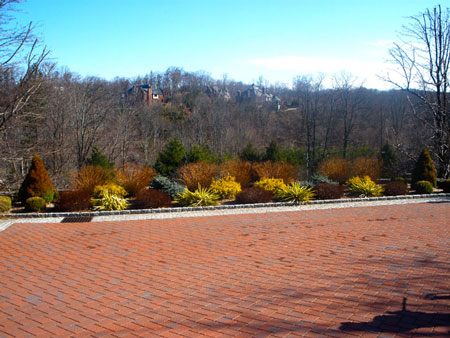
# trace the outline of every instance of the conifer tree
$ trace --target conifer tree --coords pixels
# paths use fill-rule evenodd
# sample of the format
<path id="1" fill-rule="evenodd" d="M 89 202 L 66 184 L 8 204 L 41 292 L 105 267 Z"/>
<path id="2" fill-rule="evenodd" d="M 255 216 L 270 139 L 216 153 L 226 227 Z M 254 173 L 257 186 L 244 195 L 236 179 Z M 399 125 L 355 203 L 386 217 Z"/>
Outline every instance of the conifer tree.
<path id="1" fill-rule="evenodd" d="M 164 176 L 171 177 L 175 174 L 176 170 L 184 163 L 185 153 L 185 149 L 182 143 L 176 138 L 169 141 L 164 151 L 159 154 L 156 160 L 154 168 L 160 174 Z"/>
<path id="2" fill-rule="evenodd" d="M 416 182 L 421 181 L 427 181 L 431 183 L 435 187 L 437 183 L 436 171 L 430 154 L 425 147 L 420 154 L 418 158 L 414 169 L 412 173 L 412 184 L 414 188 Z"/>
<path id="3" fill-rule="evenodd" d="M 54 188 L 47 171 L 41 158 L 35 153 L 32 160 L 31 167 L 22 184 L 19 190 L 19 198 L 21 202 L 23 202 L 30 197 L 40 197 L 44 199 L 47 203 L 52 202 L 54 198 L 55 192 Z"/>

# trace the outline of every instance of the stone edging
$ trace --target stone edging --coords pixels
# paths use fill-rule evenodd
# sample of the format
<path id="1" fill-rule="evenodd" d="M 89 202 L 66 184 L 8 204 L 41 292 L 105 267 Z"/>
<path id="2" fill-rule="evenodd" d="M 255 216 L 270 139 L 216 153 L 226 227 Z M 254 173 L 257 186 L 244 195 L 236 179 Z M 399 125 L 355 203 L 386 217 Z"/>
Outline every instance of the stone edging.
<path id="1" fill-rule="evenodd" d="M 79 212 L 65 212 L 43 213 L 34 213 L 6 214 L 0 215 L 0 219 L 5 218 L 43 218 L 60 217 L 105 216 L 128 215 L 144 214 L 165 213 L 173 213 L 199 211 L 234 209 L 242 209 L 275 207 L 296 206 L 301 204 L 290 202 L 273 202 L 271 203 L 237 204 L 229 205 L 224 205 L 201 207 L 177 207 L 169 208 L 147 209 L 126 210 L 118 211 L 101 211 Z M 434 194 L 423 194 L 375 197 L 365 198 L 349 198 L 341 199 L 319 200 L 315 200 L 302 204 L 306 205 L 327 204 L 358 202 L 364 202 L 390 200 L 424 199 L 446 197 L 450 197 L 450 193 L 438 193 Z"/>

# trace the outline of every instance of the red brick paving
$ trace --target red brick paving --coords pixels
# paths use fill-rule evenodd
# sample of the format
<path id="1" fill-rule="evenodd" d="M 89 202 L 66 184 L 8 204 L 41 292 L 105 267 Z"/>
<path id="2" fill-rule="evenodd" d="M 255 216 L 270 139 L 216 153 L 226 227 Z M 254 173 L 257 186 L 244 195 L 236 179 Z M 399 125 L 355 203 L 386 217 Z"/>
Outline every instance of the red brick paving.
<path id="1" fill-rule="evenodd" d="M 343 337 L 366 336 L 371 337 L 448 336 L 450 331 L 450 244 L 449 227 L 450 203 L 430 203 L 389 206 L 175 219 L 71 224 L 16 224 L 0 233 L 0 337 L 53 336 L 106 336 L 129 337 L 143 336 L 230 337 L 266 336 L 283 337 Z M 403 298 L 406 298 L 406 310 L 401 311 Z"/>

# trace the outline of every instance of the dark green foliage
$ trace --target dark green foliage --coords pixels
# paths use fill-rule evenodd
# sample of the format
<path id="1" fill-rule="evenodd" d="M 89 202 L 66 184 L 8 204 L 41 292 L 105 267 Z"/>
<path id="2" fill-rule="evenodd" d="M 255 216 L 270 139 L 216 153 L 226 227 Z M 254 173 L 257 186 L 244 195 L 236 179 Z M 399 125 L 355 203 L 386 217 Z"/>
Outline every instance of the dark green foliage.
<path id="1" fill-rule="evenodd" d="M 319 183 L 314 186 L 313 189 L 316 195 L 316 199 L 324 200 L 325 199 L 338 199 L 344 196 L 344 186 L 340 185 L 323 182 L 324 183 Z"/>
<path id="2" fill-rule="evenodd" d="M 380 154 L 379 159 L 383 162 L 382 177 L 394 177 L 396 173 L 397 161 L 395 154 L 391 146 L 387 143 L 382 147 Z"/>
<path id="3" fill-rule="evenodd" d="M 264 153 L 263 160 L 266 161 L 279 162 L 283 160 L 283 156 L 281 148 L 276 140 L 272 140 L 268 146 L 266 148 Z"/>
<path id="4" fill-rule="evenodd" d="M 141 209 L 169 207 L 172 205 L 172 201 L 169 195 L 160 190 L 149 189 L 149 190 L 145 189 L 140 191 L 137 195 L 134 204 L 135 207 Z"/>
<path id="5" fill-rule="evenodd" d="M 156 160 L 154 168 L 161 175 L 169 177 L 173 177 L 175 173 L 180 166 L 184 164 L 185 153 L 185 149 L 183 145 L 179 140 L 175 138 L 169 141 L 164 151 L 159 154 Z"/>
<path id="6" fill-rule="evenodd" d="M 166 177 L 162 176 L 156 176 L 158 177 L 153 178 L 151 182 L 150 183 L 150 188 L 163 191 L 173 199 L 180 193 L 184 192 L 185 188 L 179 184 L 175 182 L 172 181 Z"/>
<path id="7" fill-rule="evenodd" d="M 261 188 L 255 187 L 251 187 L 249 188 L 244 189 L 239 193 L 237 194 L 235 199 L 237 204 L 266 203 L 271 202 L 273 199 L 273 195 L 272 193 Z"/>
<path id="8" fill-rule="evenodd" d="M 87 165 L 98 166 L 104 169 L 112 169 L 115 165 L 109 161 L 106 155 L 101 152 L 97 147 L 93 147 L 92 152 L 90 158 L 87 159 L 86 162 Z"/>
<path id="9" fill-rule="evenodd" d="M 416 183 L 420 181 L 427 181 L 431 183 L 434 188 L 437 183 L 436 171 L 430 154 L 425 147 L 420 154 L 418 158 L 414 169 L 412 173 L 412 184 L 416 189 Z"/>
<path id="10" fill-rule="evenodd" d="M 248 143 L 247 145 L 242 151 L 239 155 L 239 158 L 244 161 L 255 162 L 261 161 L 262 157 L 261 155 L 256 148 L 255 149 L 251 143 Z"/>
<path id="11" fill-rule="evenodd" d="M 85 191 L 65 191 L 60 193 L 58 198 L 55 202 L 55 211 L 65 212 L 78 211 L 89 210 L 92 206 L 91 197 L 89 193 Z"/>
<path id="12" fill-rule="evenodd" d="M 444 193 L 450 193 L 450 179 L 446 179 L 448 180 L 439 181 L 438 183 L 438 187 L 443 190 Z"/>
<path id="13" fill-rule="evenodd" d="M 213 163 L 217 162 L 217 158 L 213 155 L 211 151 L 207 145 L 193 145 L 190 150 L 186 152 L 185 157 L 185 163 L 190 163 L 203 161 Z"/>
<path id="14" fill-rule="evenodd" d="M 39 197 L 31 197 L 25 200 L 25 210 L 29 212 L 39 212 L 45 210 L 46 206 L 46 202 L 43 198 Z"/>
<path id="15" fill-rule="evenodd" d="M 0 213 L 7 212 L 11 209 L 12 205 L 12 202 L 10 197 L 6 196 L 0 196 Z"/>
<path id="16" fill-rule="evenodd" d="M 417 181 L 415 185 L 416 192 L 419 194 L 430 194 L 433 192 L 433 188 L 432 184 L 428 181 Z"/>
<path id="17" fill-rule="evenodd" d="M 41 158 L 36 154 L 34 154 L 31 165 L 31 167 L 20 188 L 18 194 L 19 199 L 23 204 L 29 197 L 39 197 L 43 198 L 47 202 L 52 202 L 54 198 L 55 194 L 54 188 L 47 171 Z"/>
<path id="18" fill-rule="evenodd" d="M 391 181 L 386 184 L 384 188 L 384 195 L 389 196 L 405 195 L 408 193 L 408 189 L 406 184 L 402 182 L 398 181 Z"/>

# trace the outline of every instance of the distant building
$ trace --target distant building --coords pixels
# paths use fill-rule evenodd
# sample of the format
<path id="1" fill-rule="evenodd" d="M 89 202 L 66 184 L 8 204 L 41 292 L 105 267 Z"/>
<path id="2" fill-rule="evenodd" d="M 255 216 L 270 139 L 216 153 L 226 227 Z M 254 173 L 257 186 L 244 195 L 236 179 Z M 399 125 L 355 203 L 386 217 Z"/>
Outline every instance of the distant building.
<path id="1" fill-rule="evenodd" d="M 207 86 L 205 90 L 205 93 L 209 96 L 217 97 L 221 98 L 226 101 L 229 101 L 231 98 L 231 96 L 227 88 L 222 89 L 217 86 L 213 85 L 215 86 Z"/>
<path id="2" fill-rule="evenodd" d="M 237 101 L 242 102 L 268 103 L 275 103 L 275 109 L 277 112 L 280 108 L 280 99 L 276 96 L 272 94 L 268 93 L 265 87 L 261 88 L 253 83 L 250 87 L 242 92 L 238 92 L 237 97 Z"/>
<path id="3" fill-rule="evenodd" d="M 134 85 L 127 90 L 127 97 L 135 97 L 136 101 L 140 102 L 144 102 L 150 104 L 157 102 L 163 102 L 164 95 L 161 89 L 152 86 L 147 84 L 142 84 L 140 85 Z"/>

